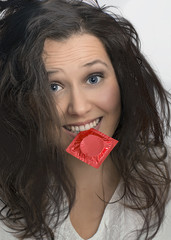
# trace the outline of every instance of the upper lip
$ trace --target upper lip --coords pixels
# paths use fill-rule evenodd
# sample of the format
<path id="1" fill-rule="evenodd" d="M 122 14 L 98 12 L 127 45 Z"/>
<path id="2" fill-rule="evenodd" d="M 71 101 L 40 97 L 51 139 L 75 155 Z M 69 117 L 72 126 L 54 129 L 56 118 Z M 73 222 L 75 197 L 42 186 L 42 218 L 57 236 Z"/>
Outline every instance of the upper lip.
<path id="1" fill-rule="evenodd" d="M 65 127 L 68 126 L 66 127 L 71 126 L 79 126 L 84 125 L 90 123 L 99 118 L 102 118 L 100 117 L 96 117 L 98 118 L 94 118 L 94 119 L 83 122 L 74 123 L 66 125 L 63 126 Z"/>

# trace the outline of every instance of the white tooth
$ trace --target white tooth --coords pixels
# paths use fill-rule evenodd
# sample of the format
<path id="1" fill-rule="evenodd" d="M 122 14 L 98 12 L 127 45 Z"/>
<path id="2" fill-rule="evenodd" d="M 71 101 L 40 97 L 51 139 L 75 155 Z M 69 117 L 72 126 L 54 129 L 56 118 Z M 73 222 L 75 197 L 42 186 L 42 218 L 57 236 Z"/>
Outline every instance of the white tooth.
<path id="1" fill-rule="evenodd" d="M 71 128 L 73 132 L 75 131 L 75 127 L 73 125 Z"/>
<path id="2" fill-rule="evenodd" d="M 96 125 L 96 121 L 93 122 L 93 127 L 97 126 Z"/>
<path id="3" fill-rule="evenodd" d="M 86 128 L 82 125 L 81 127 L 80 125 L 80 131 L 84 131 L 85 129 Z"/>
<path id="4" fill-rule="evenodd" d="M 88 125 L 90 124 L 86 124 L 85 126 L 85 130 L 88 130 L 90 126 Z"/>
<path id="5" fill-rule="evenodd" d="M 81 131 L 89 130 L 89 129 L 94 127 L 99 123 L 100 119 L 98 119 L 94 121 L 89 124 L 84 125 L 86 126 L 81 125 L 83 126 L 74 126 L 76 127 L 72 126 L 71 125 L 70 130 L 73 132 L 77 132 L 77 133 Z"/>
<path id="6" fill-rule="evenodd" d="M 95 122 L 96 122 L 97 125 L 99 121 L 99 120 L 98 118 Z"/>
<path id="7" fill-rule="evenodd" d="M 77 125 L 75 128 L 75 131 L 79 131 L 79 127 Z"/>

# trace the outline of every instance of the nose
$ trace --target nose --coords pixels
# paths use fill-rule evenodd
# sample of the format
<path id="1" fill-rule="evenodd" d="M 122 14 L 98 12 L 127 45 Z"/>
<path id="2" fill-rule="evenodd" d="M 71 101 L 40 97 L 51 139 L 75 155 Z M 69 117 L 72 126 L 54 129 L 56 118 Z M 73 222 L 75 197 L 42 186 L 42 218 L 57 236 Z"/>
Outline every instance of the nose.
<path id="1" fill-rule="evenodd" d="M 91 108 L 90 94 L 87 94 L 85 91 L 78 88 L 76 88 L 71 91 L 70 96 L 68 102 L 67 111 L 69 115 L 83 116 L 87 114 Z"/>

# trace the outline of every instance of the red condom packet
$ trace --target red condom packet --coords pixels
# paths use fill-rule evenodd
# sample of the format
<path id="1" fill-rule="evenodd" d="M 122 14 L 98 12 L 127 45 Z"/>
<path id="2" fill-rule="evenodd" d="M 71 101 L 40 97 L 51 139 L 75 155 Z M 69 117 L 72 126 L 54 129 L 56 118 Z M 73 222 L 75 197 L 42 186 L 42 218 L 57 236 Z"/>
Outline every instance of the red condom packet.
<path id="1" fill-rule="evenodd" d="M 88 164 L 95 168 L 99 168 L 100 166 L 107 157 L 112 150 L 116 145 L 118 141 L 93 128 L 90 129 L 85 131 L 83 131 L 78 134 L 67 148 L 66 151 L 67 152 L 75 157 Z"/>

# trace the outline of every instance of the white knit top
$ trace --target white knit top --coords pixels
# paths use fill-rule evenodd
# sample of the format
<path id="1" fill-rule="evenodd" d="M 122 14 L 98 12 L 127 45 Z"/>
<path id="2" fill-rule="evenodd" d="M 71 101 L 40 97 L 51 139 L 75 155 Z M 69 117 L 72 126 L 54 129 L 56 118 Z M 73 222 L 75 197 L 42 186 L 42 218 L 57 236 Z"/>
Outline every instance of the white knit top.
<path id="1" fill-rule="evenodd" d="M 112 204 L 108 204 L 106 207 L 98 229 L 96 233 L 90 238 L 86 240 L 136 240 L 137 232 L 131 233 L 133 230 L 141 229 L 142 225 L 142 220 L 140 216 L 135 212 L 129 209 L 125 208 L 120 202 L 117 202 Z M 72 225 L 71 221 L 69 216 L 56 230 L 55 235 L 55 240 L 84 240 L 86 239 L 81 238 Z M 157 240 L 171 240 L 171 230 L 170 226 L 171 220 L 171 205 L 170 201 L 166 209 L 166 216 L 162 227 L 157 235 L 154 239 Z M 0 240 L 17 240 L 11 233 L 5 231 L 11 231 L 0 222 Z M 117 188 L 110 201 L 113 202 L 117 200 L 120 196 L 122 186 L 122 182 L 120 182 Z M 143 236 L 141 240 L 144 240 Z"/>

